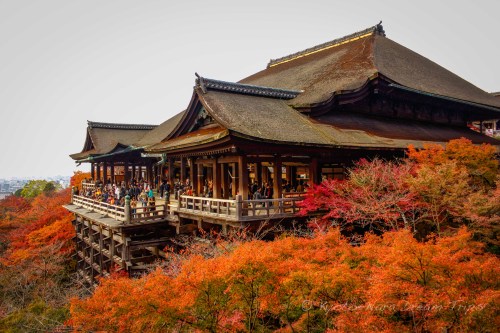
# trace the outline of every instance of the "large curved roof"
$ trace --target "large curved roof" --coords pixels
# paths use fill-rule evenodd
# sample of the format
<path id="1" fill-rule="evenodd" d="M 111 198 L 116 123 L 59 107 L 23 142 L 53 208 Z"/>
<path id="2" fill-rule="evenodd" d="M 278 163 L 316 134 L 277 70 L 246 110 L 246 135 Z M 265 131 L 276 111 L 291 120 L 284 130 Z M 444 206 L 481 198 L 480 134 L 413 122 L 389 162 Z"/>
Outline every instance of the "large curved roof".
<path id="1" fill-rule="evenodd" d="M 386 37 L 382 29 L 376 27 L 326 43 L 322 46 L 303 51 L 284 58 L 280 61 L 271 61 L 267 68 L 240 81 L 240 83 L 298 90 L 304 90 L 301 94 L 289 102 L 295 107 L 311 107 L 329 100 L 335 94 L 358 89 L 362 87 L 371 79 L 381 75 L 397 84 L 419 91 L 484 105 L 500 109 L 500 100 L 470 83 L 430 60 Z"/>

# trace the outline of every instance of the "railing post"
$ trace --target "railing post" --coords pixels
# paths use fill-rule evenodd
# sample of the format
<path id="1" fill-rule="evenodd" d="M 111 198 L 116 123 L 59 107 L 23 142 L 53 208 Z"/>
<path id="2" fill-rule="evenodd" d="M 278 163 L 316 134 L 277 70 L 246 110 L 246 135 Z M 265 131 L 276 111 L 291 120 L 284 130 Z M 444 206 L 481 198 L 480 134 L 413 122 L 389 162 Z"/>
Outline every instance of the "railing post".
<path id="1" fill-rule="evenodd" d="M 279 213 L 281 214 L 285 213 L 284 208 L 284 203 L 285 195 L 282 195 L 282 197 L 280 201 L 279 202 Z"/>
<path id="2" fill-rule="evenodd" d="M 75 195 L 76 191 L 76 190 L 75 186 L 72 187 L 71 196 L 71 202 L 73 205 L 73 199 Z"/>
<path id="3" fill-rule="evenodd" d="M 238 218 L 242 216 L 242 205 L 243 201 L 241 193 L 236 196 L 236 215 Z"/>
<path id="4" fill-rule="evenodd" d="M 129 224 L 131 220 L 131 216 L 130 201 L 130 197 L 131 196 L 127 195 L 125 197 L 125 204 L 124 208 L 125 218 L 125 224 Z"/>

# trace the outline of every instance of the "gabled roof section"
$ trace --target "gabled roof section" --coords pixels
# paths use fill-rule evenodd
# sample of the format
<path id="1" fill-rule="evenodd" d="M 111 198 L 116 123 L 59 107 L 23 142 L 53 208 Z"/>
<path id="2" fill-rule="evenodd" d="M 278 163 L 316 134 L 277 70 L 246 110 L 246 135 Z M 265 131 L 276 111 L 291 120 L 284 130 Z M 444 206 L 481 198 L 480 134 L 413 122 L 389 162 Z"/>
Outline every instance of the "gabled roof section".
<path id="1" fill-rule="evenodd" d="M 325 50 L 350 42 L 369 36 L 375 33 L 385 36 L 385 32 L 382 26 L 382 20 L 380 23 L 374 26 L 334 40 L 324 43 L 315 46 L 280 58 L 270 60 L 267 66 L 267 68 L 275 66 L 292 60 L 310 55 Z"/>
<path id="2" fill-rule="evenodd" d="M 483 105 L 500 110 L 500 99 L 484 91 L 428 59 L 386 37 L 382 24 L 361 31 L 272 61 L 267 68 L 240 81 L 241 84 L 258 85 L 300 91 L 304 91 L 288 103 L 293 107 L 308 109 L 331 103 L 334 97 L 363 90 L 378 78 L 412 89 L 436 95 L 449 97 L 459 101 L 476 103 L 478 108 Z"/>
<path id="3" fill-rule="evenodd" d="M 135 144 L 139 147 L 143 147 L 155 144 L 161 142 L 169 136 L 179 123 L 183 117 L 187 110 L 184 110 L 171 117 L 149 132 L 141 139 Z"/>
<path id="4" fill-rule="evenodd" d="M 283 99 L 291 99 L 297 97 L 302 91 L 282 89 L 269 87 L 223 81 L 205 78 L 200 76 L 196 73 L 197 78 L 196 81 L 196 85 L 199 86 L 204 93 L 208 90 L 212 90 L 230 92 L 247 95 L 259 96 Z"/>
<path id="5" fill-rule="evenodd" d="M 81 153 L 69 155 L 74 159 L 78 160 L 97 155 L 108 154 L 114 152 L 119 148 L 123 149 L 134 146 L 146 134 L 158 126 L 153 125 L 131 124 L 105 123 L 88 121 L 87 131 L 85 144 Z"/>

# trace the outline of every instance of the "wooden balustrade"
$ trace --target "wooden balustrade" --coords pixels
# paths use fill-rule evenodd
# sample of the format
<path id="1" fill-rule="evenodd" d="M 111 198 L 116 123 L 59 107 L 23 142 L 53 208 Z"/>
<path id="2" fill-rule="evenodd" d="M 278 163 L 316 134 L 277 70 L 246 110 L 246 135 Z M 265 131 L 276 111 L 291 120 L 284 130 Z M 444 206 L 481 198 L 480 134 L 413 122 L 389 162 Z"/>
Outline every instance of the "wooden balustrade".
<path id="1" fill-rule="evenodd" d="M 275 199 L 242 200 L 241 196 L 237 196 L 237 200 L 218 199 L 180 195 L 178 211 L 203 216 L 203 215 L 230 220 L 242 221 L 249 220 L 259 220 L 273 218 L 289 217 L 295 215 L 299 210 L 297 203 L 304 199 L 301 195 L 286 197 Z"/>
<path id="2" fill-rule="evenodd" d="M 282 198 L 273 199 L 243 200 L 239 194 L 235 200 L 200 197 L 181 195 L 176 210 L 177 213 L 188 213 L 197 216 L 206 216 L 231 221 L 245 221 L 262 220 L 272 218 L 277 218 L 290 217 L 296 214 L 299 210 L 297 203 L 303 199 L 302 193 L 285 193 Z M 125 224 L 133 223 L 133 224 L 155 220 L 163 220 L 167 219 L 171 209 L 170 205 L 166 204 L 130 207 L 130 203 L 126 201 L 125 206 L 121 206 L 113 205 L 86 197 L 73 194 L 72 201 L 74 205 L 86 208 L 92 211 L 100 213 L 104 216 L 110 217 Z"/>
<path id="3" fill-rule="evenodd" d="M 179 200 L 178 211 L 181 211 L 193 213 L 199 213 L 202 215 L 213 215 L 219 217 L 229 218 L 233 218 L 237 216 L 236 211 L 236 200 L 221 199 L 217 199 L 202 197 L 195 197 L 191 196 L 181 195 Z"/>
<path id="4" fill-rule="evenodd" d="M 157 219 L 164 219 L 168 212 L 168 206 L 164 204 L 151 206 L 140 207 L 121 206 L 113 205 L 90 198 L 73 194 L 72 199 L 72 203 L 77 206 L 82 207 L 109 217 L 113 218 L 118 221 L 126 223 L 139 223 Z"/>
<path id="5" fill-rule="evenodd" d="M 93 191 L 95 189 L 95 185 L 94 183 L 90 183 L 82 182 L 81 185 L 81 193 L 85 193 L 90 190 L 91 191 Z"/>

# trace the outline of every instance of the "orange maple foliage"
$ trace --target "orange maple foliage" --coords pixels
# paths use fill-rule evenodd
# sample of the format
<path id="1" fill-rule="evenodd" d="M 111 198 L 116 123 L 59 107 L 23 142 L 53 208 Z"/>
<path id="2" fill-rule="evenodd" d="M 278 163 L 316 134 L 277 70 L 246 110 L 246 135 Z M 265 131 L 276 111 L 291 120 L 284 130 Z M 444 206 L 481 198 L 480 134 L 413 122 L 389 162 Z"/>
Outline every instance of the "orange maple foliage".
<path id="1" fill-rule="evenodd" d="M 72 241 L 75 233 L 71 223 L 72 214 L 61 206 L 68 203 L 70 199 L 70 189 L 60 191 L 43 193 L 33 198 L 21 198 L 12 196 L 0 202 L 0 229 L 1 233 L 0 270 L 0 331 L 10 331 L 16 327 L 30 328 L 43 330 L 56 325 L 64 320 L 67 302 L 69 271 L 71 264 L 71 257 L 74 247 Z"/>
<path id="2" fill-rule="evenodd" d="M 18 212 L 9 222 L 11 229 L 6 236 L 9 245 L 7 250 L 0 260 L 4 265 L 11 265 L 19 263 L 19 260 L 36 260 L 36 256 L 33 250 L 43 246 L 51 245 L 62 242 L 60 250 L 64 252 L 68 251 L 70 241 L 74 234 L 71 224 L 71 214 L 61 206 L 70 200 L 69 193 L 70 189 L 66 189 L 50 195 L 42 194 L 34 198 L 30 203 L 29 209 L 25 209 Z M 33 252 L 33 256 L 28 255 Z M 27 255 L 21 255 L 23 253 Z"/>
<path id="3" fill-rule="evenodd" d="M 383 331 L 387 332 L 424 331 L 473 331 L 478 327 L 493 329 L 498 322 L 491 320 L 499 304 L 500 296 L 497 277 L 500 273 L 499 259 L 483 252 L 481 245 L 472 241 L 470 233 L 462 229 L 456 236 L 442 238 L 424 243 L 418 243 L 408 231 L 388 232 L 382 237 L 370 235 L 363 246 L 353 247 L 340 234 L 337 229 L 308 238 L 288 237 L 271 242 L 253 241 L 237 246 L 233 252 L 211 259 L 194 256 L 184 262 L 179 273 L 173 275 L 167 270 L 159 269 L 140 279 L 133 280 L 123 277 L 103 280 L 92 297 L 82 300 L 74 299 L 71 306 L 72 324 L 85 330 L 101 330 L 117 332 L 142 331 L 155 332 L 170 331 L 203 332 L 228 331 L 261 331 L 294 332 L 301 331 L 362 332 Z"/>
<path id="4" fill-rule="evenodd" d="M 490 144 L 475 145 L 468 139 L 462 138 L 449 141 L 445 147 L 437 144 L 426 144 L 423 149 L 417 150 L 412 144 L 408 148 L 408 157 L 421 165 L 434 166 L 443 164 L 450 161 L 455 161 L 459 166 L 463 166 L 467 168 L 469 174 L 477 184 L 482 184 L 492 186 L 498 178 L 499 164 L 495 156 L 496 152 L 496 148 Z"/>
<path id="5" fill-rule="evenodd" d="M 71 177 L 70 186 L 71 187 L 78 187 L 79 190 L 81 190 L 81 184 L 84 180 L 89 179 L 91 178 L 91 174 L 89 172 L 75 171 L 73 176 Z"/>

